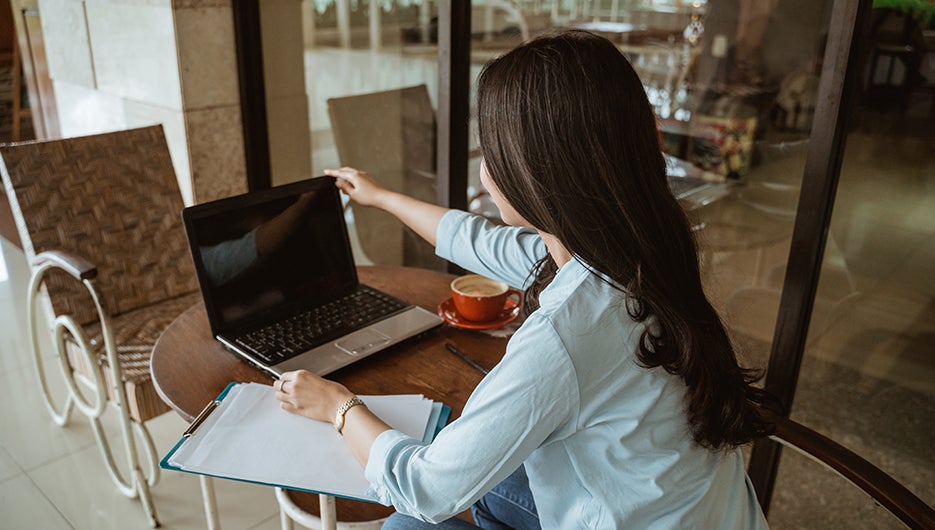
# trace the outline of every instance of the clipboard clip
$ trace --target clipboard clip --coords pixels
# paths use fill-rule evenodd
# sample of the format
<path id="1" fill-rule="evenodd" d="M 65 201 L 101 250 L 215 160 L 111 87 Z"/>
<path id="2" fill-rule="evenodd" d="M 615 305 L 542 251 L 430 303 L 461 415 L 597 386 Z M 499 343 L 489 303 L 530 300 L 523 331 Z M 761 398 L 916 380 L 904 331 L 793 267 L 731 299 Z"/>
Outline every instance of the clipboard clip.
<path id="1" fill-rule="evenodd" d="M 190 438 L 201 424 L 205 421 L 216 408 L 221 404 L 221 400 L 213 400 L 206 405 L 205 407 L 192 422 L 183 434 L 183 438 Z"/>

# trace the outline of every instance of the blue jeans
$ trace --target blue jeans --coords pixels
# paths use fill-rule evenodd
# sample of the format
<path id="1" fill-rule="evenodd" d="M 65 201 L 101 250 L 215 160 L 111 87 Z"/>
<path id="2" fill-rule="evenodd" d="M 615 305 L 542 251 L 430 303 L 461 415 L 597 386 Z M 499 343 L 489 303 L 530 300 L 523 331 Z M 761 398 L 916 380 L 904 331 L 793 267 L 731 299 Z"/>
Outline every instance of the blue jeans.
<path id="1" fill-rule="evenodd" d="M 383 530 L 415 530 L 426 529 L 449 530 L 471 529 L 500 530 L 514 529 L 519 530 L 540 530 L 539 520 L 524 467 L 520 466 L 514 473 L 505 479 L 486 494 L 472 506 L 472 514 L 478 526 L 472 525 L 464 520 L 453 518 L 435 525 L 396 512 L 383 524 Z"/>

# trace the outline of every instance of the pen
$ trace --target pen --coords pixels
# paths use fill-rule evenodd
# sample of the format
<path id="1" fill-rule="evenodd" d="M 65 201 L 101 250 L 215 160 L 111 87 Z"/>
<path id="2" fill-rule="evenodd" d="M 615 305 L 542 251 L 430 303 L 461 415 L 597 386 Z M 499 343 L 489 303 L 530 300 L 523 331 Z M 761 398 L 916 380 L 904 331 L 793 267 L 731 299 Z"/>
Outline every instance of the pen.
<path id="1" fill-rule="evenodd" d="M 490 372 L 481 366 L 461 351 L 455 346 L 451 343 L 446 343 L 446 347 L 449 351 L 453 353 L 459 357 L 474 368 L 486 375 Z"/>

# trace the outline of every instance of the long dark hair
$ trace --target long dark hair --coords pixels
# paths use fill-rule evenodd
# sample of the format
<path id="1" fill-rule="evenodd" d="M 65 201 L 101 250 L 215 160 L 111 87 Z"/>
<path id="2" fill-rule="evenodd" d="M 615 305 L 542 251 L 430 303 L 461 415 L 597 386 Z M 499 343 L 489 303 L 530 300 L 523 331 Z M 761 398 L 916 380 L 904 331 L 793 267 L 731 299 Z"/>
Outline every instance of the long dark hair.
<path id="1" fill-rule="evenodd" d="M 695 442 L 713 448 L 737 446 L 769 432 L 771 425 L 755 405 L 773 404 L 768 394 L 753 385 L 760 373 L 740 367 L 724 325 L 703 292 L 695 243 L 688 219 L 669 189 L 654 116 L 637 75 L 621 52 L 608 40 L 585 31 L 564 30 L 539 37 L 486 64 L 477 83 L 480 143 L 488 173 L 511 206 L 537 229 L 557 237 L 571 253 L 593 271 L 604 274 L 638 303 L 627 304 L 631 317 L 640 322 L 654 315 L 659 325 L 658 334 L 644 331 L 636 356 L 646 368 L 660 366 L 683 379 L 688 389 L 687 419 Z M 531 308 L 537 307 L 538 294 L 555 276 L 556 265 L 547 254 L 538 265 L 526 299 Z"/>

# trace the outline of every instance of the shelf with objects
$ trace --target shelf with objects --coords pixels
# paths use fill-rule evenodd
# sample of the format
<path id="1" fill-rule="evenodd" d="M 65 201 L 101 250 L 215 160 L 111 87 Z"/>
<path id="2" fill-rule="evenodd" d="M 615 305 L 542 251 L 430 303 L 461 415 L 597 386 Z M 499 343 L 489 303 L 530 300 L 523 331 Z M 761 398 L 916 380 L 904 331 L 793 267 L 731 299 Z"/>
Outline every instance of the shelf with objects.
<path id="1" fill-rule="evenodd" d="M 756 41 L 730 16 L 698 10 L 682 33 L 660 40 L 622 46 L 644 84 L 646 94 L 657 115 L 661 148 L 666 158 L 670 187 L 683 205 L 695 231 L 705 284 L 715 305 L 723 308 L 736 290 L 769 283 L 778 264 L 786 263 L 816 101 L 823 48 L 822 36 L 777 60 L 764 52 L 765 36 Z"/>

